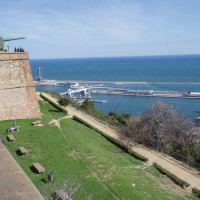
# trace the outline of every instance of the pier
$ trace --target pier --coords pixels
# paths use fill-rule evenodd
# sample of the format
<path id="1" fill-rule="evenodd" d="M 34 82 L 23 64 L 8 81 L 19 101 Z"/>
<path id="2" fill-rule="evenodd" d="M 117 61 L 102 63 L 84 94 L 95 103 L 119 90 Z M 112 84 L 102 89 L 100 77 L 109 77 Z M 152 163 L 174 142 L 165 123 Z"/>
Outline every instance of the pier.
<path id="1" fill-rule="evenodd" d="M 86 84 L 84 85 L 79 85 L 79 82 L 75 81 L 71 81 L 51 80 L 45 80 L 39 81 L 35 80 L 35 85 L 46 86 L 70 87 L 71 89 L 65 92 L 61 93 L 61 95 L 66 95 L 70 97 L 72 97 L 74 93 L 82 93 L 81 97 L 82 96 L 85 96 L 90 93 L 92 94 L 107 95 L 114 95 L 135 96 L 153 97 L 174 98 L 181 98 L 196 99 L 200 99 L 200 92 L 193 92 L 187 91 L 183 92 L 177 91 L 166 91 L 146 90 L 135 90 L 119 88 L 107 87 L 103 87 L 103 82 L 92 82 L 94 84 L 94 83 L 98 83 L 98 85 L 87 85 L 91 82 L 83 82 Z M 113 82 L 113 84 L 117 84 L 117 82 Z"/>
<path id="2" fill-rule="evenodd" d="M 137 96 L 154 97 L 160 97 L 177 98 L 185 98 L 196 99 L 200 99 L 200 92 L 188 92 L 170 91 L 163 91 L 145 90 L 133 90 L 117 88 L 108 88 L 110 89 L 98 90 L 91 90 L 91 94 L 96 94 L 113 95 L 118 95 L 133 96 Z"/>
<path id="3" fill-rule="evenodd" d="M 87 88 L 82 88 L 84 89 L 75 89 L 77 90 L 68 89 L 67 92 L 60 93 L 60 95 L 66 95 L 68 97 L 72 98 L 73 96 L 73 94 L 80 93 L 82 97 L 83 95 L 84 97 L 90 94 Z"/>

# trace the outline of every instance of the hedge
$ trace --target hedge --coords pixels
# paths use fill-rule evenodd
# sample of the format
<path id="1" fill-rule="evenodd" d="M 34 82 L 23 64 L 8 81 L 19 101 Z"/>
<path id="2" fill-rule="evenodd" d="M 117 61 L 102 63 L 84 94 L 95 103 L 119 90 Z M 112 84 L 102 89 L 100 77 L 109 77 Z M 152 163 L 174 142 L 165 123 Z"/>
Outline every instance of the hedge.
<path id="1" fill-rule="evenodd" d="M 171 173 L 156 163 L 153 163 L 153 166 L 163 174 L 167 176 L 174 182 L 178 185 L 182 187 L 182 188 L 189 187 L 190 185 L 190 184 L 179 178 L 175 175 Z"/>
<path id="2" fill-rule="evenodd" d="M 135 158 L 145 162 L 149 161 L 147 160 L 149 159 L 145 157 L 132 150 L 132 149 L 128 147 L 122 142 L 111 137 L 107 135 L 101 131 L 97 129 L 90 124 L 80 118 L 76 116 L 72 116 L 74 117 L 72 118 L 80 123 L 84 124 L 86 126 L 93 129 L 99 133 L 104 137 L 110 142 L 118 147 L 125 152 L 129 154 Z"/>
<path id="3" fill-rule="evenodd" d="M 193 191 L 194 195 L 200 198 L 200 190 L 196 188 L 192 188 L 192 193 Z"/>

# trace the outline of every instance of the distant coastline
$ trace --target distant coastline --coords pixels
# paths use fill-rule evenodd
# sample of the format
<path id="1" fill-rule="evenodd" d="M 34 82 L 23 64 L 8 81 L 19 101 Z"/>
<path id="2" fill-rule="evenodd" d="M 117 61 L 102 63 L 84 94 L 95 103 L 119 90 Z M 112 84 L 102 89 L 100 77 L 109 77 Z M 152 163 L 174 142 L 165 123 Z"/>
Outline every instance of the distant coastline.
<path id="1" fill-rule="evenodd" d="M 57 82 L 61 81 L 62 82 L 75 82 L 82 83 L 97 84 L 117 84 L 121 85 L 126 84 L 131 84 L 135 85 L 134 84 L 138 85 L 142 84 L 140 85 L 151 84 L 200 84 L 200 82 L 190 82 L 192 81 L 188 82 L 153 82 L 137 81 L 129 81 L 131 82 L 127 81 L 97 81 L 81 80 L 54 80 Z"/>
<path id="2" fill-rule="evenodd" d="M 81 84 L 90 84 L 88 85 L 104 84 L 104 87 L 121 88 L 133 90 L 164 91 L 196 92 L 200 92 L 200 55 L 189 55 L 185 56 L 164 56 L 142 57 L 110 58 L 74 59 L 31 60 L 31 62 L 33 77 L 38 77 L 38 67 L 41 67 L 42 78 L 51 80 L 70 82 L 77 82 Z M 106 104 L 97 104 L 96 106 L 105 113 L 116 110 L 117 113 L 130 113 L 134 116 L 139 115 L 144 112 L 146 107 L 157 100 L 161 100 L 174 106 L 179 111 L 190 117 L 192 120 L 200 115 L 200 99 L 195 99 L 191 100 L 183 98 L 173 98 L 151 97 L 148 98 L 141 96 L 103 95 L 93 94 L 93 98 L 107 100 Z M 46 86 L 36 86 L 36 91 L 42 91 L 46 90 L 59 93 L 67 92 L 68 87 L 60 87 L 48 85 Z"/>

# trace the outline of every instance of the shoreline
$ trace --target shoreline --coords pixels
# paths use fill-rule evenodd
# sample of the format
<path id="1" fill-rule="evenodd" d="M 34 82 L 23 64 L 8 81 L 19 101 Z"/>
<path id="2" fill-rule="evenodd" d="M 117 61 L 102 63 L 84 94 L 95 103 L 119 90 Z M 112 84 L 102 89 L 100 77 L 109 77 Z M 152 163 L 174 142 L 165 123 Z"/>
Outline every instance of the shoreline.
<path id="1" fill-rule="evenodd" d="M 97 81 L 81 80 L 50 80 L 48 81 L 63 82 L 77 82 L 82 83 L 103 84 L 114 84 L 123 85 L 127 84 L 134 85 L 134 84 L 136 85 L 155 84 L 181 84 L 179 85 L 184 84 L 192 84 L 196 85 L 200 84 L 200 82 L 190 82 L 192 81 L 188 82 L 153 82 L 137 81 Z"/>

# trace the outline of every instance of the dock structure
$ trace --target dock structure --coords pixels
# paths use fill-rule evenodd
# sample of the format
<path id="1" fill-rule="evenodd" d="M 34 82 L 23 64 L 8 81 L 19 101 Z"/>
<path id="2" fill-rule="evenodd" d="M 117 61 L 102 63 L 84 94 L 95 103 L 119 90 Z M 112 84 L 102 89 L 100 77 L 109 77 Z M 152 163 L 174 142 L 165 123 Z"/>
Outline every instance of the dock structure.
<path id="1" fill-rule="evenodd" d="M 36 77 L 34 83 L 35 85 L 44 86 L 55 86 L 64 87 L 68 86 L 68 87 L 72 85 L 76 86 L 77 83 L 75 82 L 66 81 L 56 80 L 43 79 L 43 77 L 41 77 L 41 73 L 39 76 L 39 70 L 38 72 L 38 77 Z"/>
<path id="2" fill-rule="evenodd" d="M 183 98 L 196 99 L 200 99 L 200 92 L 188 92 L 170 91 L 163 91 L 145 90 L 132 90 L 128 89 L 114 88 L 108 88 L 110 89 L 98 90 L 91 90 L 91 94 L 97 94 L 118 95 L 135 96 L 153 97 L 159 97 L 176 98 Z"/>
<path id="3" fill-rule="evenodd" d="M 187 91 L 181 92 L 183 91 L 168 91 L 148 90 L 136 90 L 119 88 L 111 87 L 105 87 L 101 86 L 104 84 L 96 85 L 78 85 L 80 84 L 76 82 L 64 81 L 49 80 L 45 80 L 40 82 L 36 81 L 35 83 L 36 85 L 47 86 L 69 86 L 73 85 L 74 86 L 69 88 L 72 88 L 66 91 L 67 92 L 60 93 L 61 96 L 65 95 L 71 98 L 72 98 L 74 93 L 79 93 L 82 95 L 80 96 L 85 96 L 90 93 L 92 94 L 115 95 L 138 96 L 149 97 L 153 97 L 174 98 L 181 98 L 196 99 L 200 99 L 200 92 L 195 92 Z"/>
<path id="4" fill-rule="evenodd" d="M 68 92 L 60 93 L 60 95 L 66 95 L 68 97 L 72 98 L 73 96 L 73 94 L 80 93 L 82 97 L 83 96 L 87 96 L 89 93 L 88 88 L 84 88 L 82 89 L 81 89 L 74 90 L 70 89 L 66 91 Z"/>

